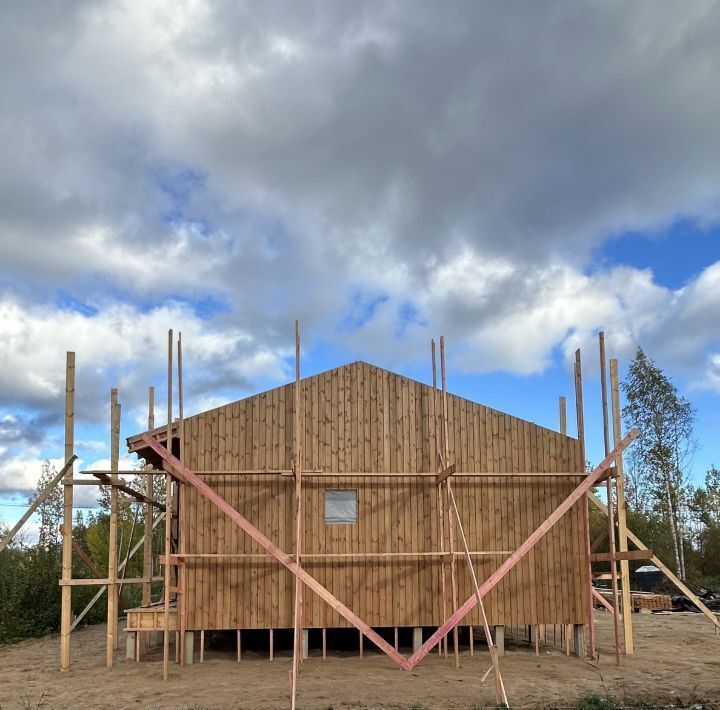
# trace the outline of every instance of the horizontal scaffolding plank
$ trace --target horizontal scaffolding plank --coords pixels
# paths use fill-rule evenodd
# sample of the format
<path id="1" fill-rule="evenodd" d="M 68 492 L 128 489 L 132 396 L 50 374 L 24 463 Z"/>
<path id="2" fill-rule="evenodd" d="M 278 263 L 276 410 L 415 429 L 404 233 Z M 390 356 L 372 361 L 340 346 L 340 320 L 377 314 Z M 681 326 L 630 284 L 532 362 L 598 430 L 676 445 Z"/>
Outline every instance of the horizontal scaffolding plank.
<path id="1" fill-rule="evenodd" d="M 77 578 L 69 580 L 59 580 L 59 586 L 84 586 L 105 585 L 105 586 L 113 584 L 119 585 L 130 584 L 142 584 L 148 580 L 140 576 L 140 578 L 132 578 L 111 580 L 107 578 Z M 151 581 L 162 581 L 164 577 L 153 577 Z"/>
<path id="2" fill-rule="evenodd" d="M 403 558 L 434 557 L 448 559 L 453 555 L 457 557 L 464 556 L 465 552 L 447 552 L 432 551 L 428 552 L 389 552 L 369 553 L 365 552 L 335 553 L 312 553 L 302 554 L 302 560 L 324 559 L 369 558 L 373 559 L 382 558 Z M 189 553 L 191 554 L 170 555 L 171 564 L 184 564 L 186 560 L 195 559 L 274 559 L 274 556 L 268 553 Z M 469 555 L 478 557 L 485 556 L 506 556 L 512 554 L 511 550 L 505 551 L 471 551 Z M 160 554 L 159 563 L 164 564 L 165 556 Z"/>
<path id="3" fill-rule="evenodd" d="M 610 553 L 595 553 L 591 555 L 591 562 L 603 562 L 613 560 L 648 560 L 652 558 L 653 554 L 652 550 L 646 549 L 641 549 L 639 550 L 633 550 L 622 552 L 615 552 L 614 555 Z"/>

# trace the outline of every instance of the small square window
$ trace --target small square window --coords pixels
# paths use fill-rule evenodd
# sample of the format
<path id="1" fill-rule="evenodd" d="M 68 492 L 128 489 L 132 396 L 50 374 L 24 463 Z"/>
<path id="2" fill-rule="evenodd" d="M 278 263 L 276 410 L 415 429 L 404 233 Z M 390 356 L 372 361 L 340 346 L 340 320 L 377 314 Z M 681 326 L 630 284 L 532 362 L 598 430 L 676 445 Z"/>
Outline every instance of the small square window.
<path id="1" fill-rule="evenodd" d="M 346 489 L 342 490 L 325 490 L 325 524 L 352 524 L 357 523 L 357 490 L 353 489 Z"/>

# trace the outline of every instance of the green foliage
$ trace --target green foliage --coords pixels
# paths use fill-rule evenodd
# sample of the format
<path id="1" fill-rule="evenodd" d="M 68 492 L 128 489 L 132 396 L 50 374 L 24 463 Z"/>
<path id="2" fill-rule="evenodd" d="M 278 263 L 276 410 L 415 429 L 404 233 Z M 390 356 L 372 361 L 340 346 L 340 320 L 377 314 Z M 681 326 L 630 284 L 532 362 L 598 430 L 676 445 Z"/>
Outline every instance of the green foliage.
<path id="1" fill-rule="evenodd" d="M 38 510 L 40 526 L 37 544 L 29 546 L 24 545 L 21 538 L 0 552 L 0 643 L 9 643 L 59 630 L 61 594 L 62 547 L 59 532 L 59 525 L 62 519 L 62 487 L 58 485 Z M 103 573 L 107 570 L 109 517 L 107 511 L 85 517 L 78 510 L 73 525 L 73 540 L 85 550 Z M 118 560 L 124 561 L 129 551 L 144 535 L 143 506 L 133 506 L 122 502 L 118 512 Z M 96 593 L 97 588 L 93 586 L 75 586 L 72 592 L 73 614 L 79 614 Z M 95 623 L 104 619 L 106 612 L 106 598 L 104 594 L 88 615 L 84 618 L 83 623 Z M 140 604 L 142 591 L 140 585 L 123 587 L 123 598 L 128 606 Z M 73 556 L 73 578 L 90 578 L 95 576 L 77 554 Z M 137 554 L 128 564 L 123 576 L 142 577 L 142 554 Z M 56 474 L 46 461 L 38 483 L 36 496 Z M 0 534 L 8 529 L 0 524 Z"/>
<path id="2" fill-rule="evenodd" d="M 686 471 L 696 446 L 694 435 L 695 410 L 689 401 L 680 394 L 672 382 L 642 350 L 638 349 L 628 371 L 628 375 L 623 387 L 627 402 L 622 412 L 626 428 L 638 427 L 641 435 L 629 452 L 628 483 L 628 499 L 634 502 L 635 509 L 649 517 L 659 513 L 664 517 L 669 530 L 676 570 L 682 579 L 686 576 L 685 551 L 689 489 L 686 480 Z"/>

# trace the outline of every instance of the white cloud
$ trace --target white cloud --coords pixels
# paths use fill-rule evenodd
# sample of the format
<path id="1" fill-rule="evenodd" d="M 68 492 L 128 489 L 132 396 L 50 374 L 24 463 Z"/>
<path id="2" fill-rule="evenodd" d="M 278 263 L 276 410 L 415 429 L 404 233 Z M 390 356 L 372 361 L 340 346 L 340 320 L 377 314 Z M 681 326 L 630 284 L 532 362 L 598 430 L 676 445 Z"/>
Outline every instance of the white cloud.
<path id="1" fill-rule="evenodd" d="M 282 357 L 287 351 L 268 349 L 248 334 L 236 328 L 207 323 L 182 304 L 172 303 L 145 311 L 127 304 L 111 304 L 92 315 L 49 307 L 29 306 L 10 296 L 0 297 L 0 358 L 4 363 L 0 376 L 0 386 L 5 403 L 57 404 L 64 393 L 65 351 L 76 351 L 77 396 L 87 398 L 88 387 L 83 381 L 89 379 L 92 386 L 114 372 L 124 390 L 153 381 L 166 366 L 167 330 L 172 327 L 183 333 L 185 358 L 199 370 L 210 374 L 210 382 L 226 384 L 234 379 L 239 387 L 258 377 L 281 377 L 284 372 Z M 133 397 L 145 399 L 145 388 Z"/>
<path id="2" fill-rule="evenodd" d="M 292 353 L 292 321 L 301 318 L 304 346 L 333 340 L 357 355 L 389 365 L 425 356 L 429 334 L 446 333 L 455 366 L 475 371 L 541 372 L 559 348 L 566 358 L 603 326 L 614 354 L 625 356 L 639 343 L 700 386 L 720 390 L 717 345 L 707 333 L 719 332 L 720 264 L 712 265 L 680 290 L 659 285 L 650 272 L 615 265 L 587 273 L 591 250 L 626 229 L 659 230 L 683 217 L 705 227 L 717 224 L 720 211 L 720 92 L 715 91 L 720 17 L 713 3 L 700 0 L 691 6 L 650 3 L 492 5 L 459 1 L 450 13 L 442 3 L 232 3 L 111 0 L 107 2 L 14 3 L 0 26 L 1 146 L 0 221 L 0 413 L 23 409 L 32 413 L 25 420 L 0 423 L 0 446 L 16 472 L 41 455 L 32 434 L 61 424 L 65 350 L 78 352 L 78 422 L 107 427 L 108 387 L 119 386 L 125 430 L 145 427 L 147 385 L 157 384 L 158 414 L 162 409 L 167 327 L 183 330 L 186 359 L 186 412 L 288 377 L 283 360 Z"/>

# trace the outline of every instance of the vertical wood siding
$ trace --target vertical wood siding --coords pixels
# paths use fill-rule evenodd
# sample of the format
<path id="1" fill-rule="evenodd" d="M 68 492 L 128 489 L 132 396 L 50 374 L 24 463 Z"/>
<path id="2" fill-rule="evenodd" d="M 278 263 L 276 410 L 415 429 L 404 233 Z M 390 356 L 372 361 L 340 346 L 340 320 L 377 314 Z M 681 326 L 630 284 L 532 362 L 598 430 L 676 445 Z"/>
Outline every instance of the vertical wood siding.
<path id="1" fill-rule="evenodd" d="M 360 361 L 301 381 L 303 469 L 320 470 L 338 475 L 303 479 L 304 553 L 438 552 L 439 544 L 436 490 L 432 477 L 342 477 L 342 472 L 420 472 L 434 470 L 432 388 Z M 572 490 L 578 478 L 462 477 L 462 471 L 582 471 L 578 441 L 450 394 L 449 405 L 450 463 L 455 463 L 454 490 L 471 551 L 501 552 L 514 550 Z M 293 589 L 291 574 L 271 558 L 260 556 L 262 549 L 191 488 L 187 490 L 182 516 L 187 532 L 187 553 L 242 553 L 256 558 L 187 560 L 187 629 L 291 628 Z M 582 558 L 582 516 L 578 504 L 486 598 L 487 613 L 492 624 L 584 623 L 588 582 Z M 439 557 L 304 559 L 306 569 L 373 627 L 437 625 L 442 621 Z M 186 463 L 193 470 L 287 469 L 291 468 L 293 383 L 189 418 L 185 420 Z M 294 550 L 293 477 L 273 474 L 206 476 L 204 480 L 285 551 Z M 354 488 L 358 496 L 358 524 L 324 524 L 324 489 Z M 306 627 L 345 626 L 347 622 L 309 591 L 304 596 Z M 489 576 L 505 557 L 501 554 L 473 557 L 479 581 Z M 464 560 L 457 559 L 460 600 L 472 592 Z M 480 624 L 476 610 L 465 623 Z"/>

